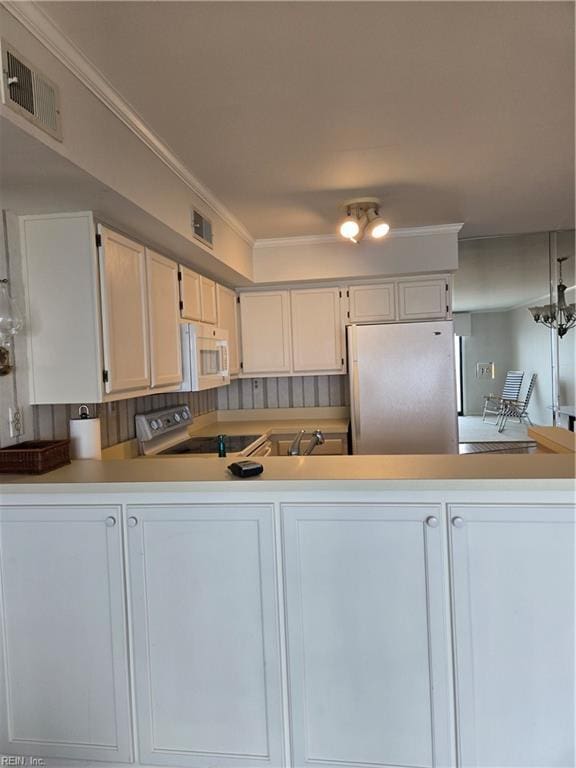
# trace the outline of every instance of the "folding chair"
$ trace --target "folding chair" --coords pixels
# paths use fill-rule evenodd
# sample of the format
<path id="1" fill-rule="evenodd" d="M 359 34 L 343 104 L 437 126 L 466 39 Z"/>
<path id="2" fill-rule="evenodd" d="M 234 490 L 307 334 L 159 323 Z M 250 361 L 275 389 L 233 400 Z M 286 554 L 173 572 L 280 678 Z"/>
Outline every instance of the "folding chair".
<path id="1" fill-rule="evenodd" d="M 509 401 L 504 401 L 503 409 L 498 420 L 498 433 L 504 430 L 508 418 L 518 418 L 520 424 L 525 418 L 531 426 L 532 424 L 528 412 L 528 408 L 532 394 L 534 390 L 537 377 L 535 372 L 531 377 L 529 385 L 523 400 Z"/>
<path id="2" fill-rule="evenodd" d="M 497 417 L 495 422 L 489 422 L 499 426 L 499 420 L 503 410 L 505 401 L 516 401 L 518 400 L 524 374 L 524 371 L 508 371 L 502 391 L 500 395 L 492 394 L 484 396 L 483 421 L 486 421 L 486 414 L 493 414 Z"/>

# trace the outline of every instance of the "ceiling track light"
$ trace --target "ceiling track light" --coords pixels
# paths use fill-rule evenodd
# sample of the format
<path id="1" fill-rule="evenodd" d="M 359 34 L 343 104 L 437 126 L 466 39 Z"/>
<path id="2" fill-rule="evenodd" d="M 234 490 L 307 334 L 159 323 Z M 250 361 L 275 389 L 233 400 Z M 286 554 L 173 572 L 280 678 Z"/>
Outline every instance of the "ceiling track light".
<path id="1" fill-rule="evenodd" d="M 344 206 L 346 213 L 339 226 L 340 235 L 354 243 L 358 243 L 367 234 L 373 239 L 381 239 L 388 234 L 390 227 L 380 215 L 380 201 L 376 198 L 358 198 L 348 201 Z"/>

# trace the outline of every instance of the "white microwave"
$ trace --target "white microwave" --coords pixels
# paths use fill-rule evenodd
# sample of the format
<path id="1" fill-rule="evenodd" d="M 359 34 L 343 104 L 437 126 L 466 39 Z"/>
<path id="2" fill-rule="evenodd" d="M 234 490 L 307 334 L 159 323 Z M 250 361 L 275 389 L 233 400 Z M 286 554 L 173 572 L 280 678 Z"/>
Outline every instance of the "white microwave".
<path id="1" fill-rule="evenodd" d="M 180 391 L 197 391 L 226 385 L 230 383 L 228 355 L 228 331 L 200 323 L 183 323 L 181 329 L 183 379 Z"/>

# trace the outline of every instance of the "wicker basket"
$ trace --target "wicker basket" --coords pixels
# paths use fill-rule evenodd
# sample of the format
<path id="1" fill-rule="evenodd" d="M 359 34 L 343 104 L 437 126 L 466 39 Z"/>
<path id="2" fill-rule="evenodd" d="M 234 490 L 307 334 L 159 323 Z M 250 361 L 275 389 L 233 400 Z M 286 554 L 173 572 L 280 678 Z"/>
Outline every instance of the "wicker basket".
<path id="1" fill-rule="evenodd" d="M 70 463 L 70 440 L 40 440 L 28 441 L 0 449 L 0 473 L 16 473 L 39 474 L 50 471 Z"/>

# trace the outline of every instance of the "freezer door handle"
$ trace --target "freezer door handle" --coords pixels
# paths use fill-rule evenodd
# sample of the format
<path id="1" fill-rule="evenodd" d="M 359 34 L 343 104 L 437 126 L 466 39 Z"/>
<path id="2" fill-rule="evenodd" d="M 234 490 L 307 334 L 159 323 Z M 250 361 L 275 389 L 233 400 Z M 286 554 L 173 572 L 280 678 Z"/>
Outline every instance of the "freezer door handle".
<path id="1" fill-rule="evenodd" d="M 361 435 L 361 422 L 359 396 L 359 385 L 358 366 L 357 362 L 352 362 L 352 406 L 351 411 L 354 446 L 357 450 Z"/>

